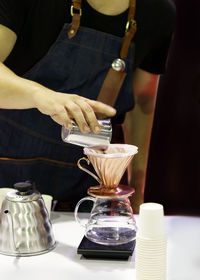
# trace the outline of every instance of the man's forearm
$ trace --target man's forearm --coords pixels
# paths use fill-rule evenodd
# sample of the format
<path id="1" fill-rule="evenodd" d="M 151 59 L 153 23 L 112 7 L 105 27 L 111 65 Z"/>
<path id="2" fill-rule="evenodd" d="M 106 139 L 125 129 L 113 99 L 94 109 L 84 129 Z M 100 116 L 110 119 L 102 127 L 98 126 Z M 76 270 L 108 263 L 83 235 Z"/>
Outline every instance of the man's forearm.
<path id="1" fill-rule="evenodd" d="M 116 110 L 113 108 L 103 103 L 85 98 L 76 94 L 68 94 L 51 90 L 37 83 L 17 76 L 2 63 L 0 63 L 0 108 L 7 109 L 24 109 L 37 108 L 42 113 L 48 115 L 57 123 L 61 125 L 65 125 L 68 129 L 72 128 L 71 119 L 74 119 L 83 133 L 87 133 L 91 130 L 95 133 L 100 133 L 100 128 L 95 113 L 99 113 L 109 117 L 116 115 Z"/>
<path id="2" fill-rule="evenodd" d="M 127 143 L 133 144 L 138 146 L 138 152 L 135 156 L 130 167 L 130 171 L 131 175 L 130 180 L 130 185 L 135 188 L 135 193 L 132 199 L 133 200 L 132 204 L 135 212 L 138 212 L 138 207 L 143 201 L 143 195 L 145 183 L 146 176 L 146 172 L 149 150 L 150 140 L 154 114 L 154 99 L 141 106 L 141 104 L 137 102 L 136 103 L 134 110 L 133 110 L 127 114 L 125 125 L 126 125 L 127 139 Z"/>
<path id="3" fill-rule="evenodd" d="M 152 127 L 154 114 L 154 100 L 152 100 L 147 106 L 149 107 L 146 111 L 142 109 L 140 105 L 136 103 L 135 107 L 132 111 L 128 113 L 126 119 L 127 139 L 128 143 L 131 143 L 137 146 L 138 146 L 139 153 L 134 158 L 133 162 L 137 162 L 136 166 L 137 170 L 145 170 L 147 164 L 149 147 Z"/>
<path id="4" fill-rule="evenodd" d="M 32 81 L 27 80 L 20 77 L 16 75 L 2 63 L 0 61 L 0 107 L 6 109 L 25 109 L 32 108 L 36 107 L 35 102 L 36 96 L 39 89 L 41 90 L 42 86 Z"/>

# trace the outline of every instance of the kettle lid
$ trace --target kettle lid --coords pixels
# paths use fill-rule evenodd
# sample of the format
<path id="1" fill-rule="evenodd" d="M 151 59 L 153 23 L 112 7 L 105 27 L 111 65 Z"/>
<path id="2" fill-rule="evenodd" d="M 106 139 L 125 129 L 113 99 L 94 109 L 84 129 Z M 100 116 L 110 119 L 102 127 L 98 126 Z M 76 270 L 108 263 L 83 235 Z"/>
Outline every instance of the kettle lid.
<path id="1" fill-rule="evenodd" d="M 35 188 L 34 184 L 33 184 L 28 181 L 24 182 L 19 182 L 14 184 L 15 191 L 8 192 L 6 196 L 6 199 L 10 201 L 17 202 L 28 202 L 36 200 L 41 197 L 41 195 Z"/>

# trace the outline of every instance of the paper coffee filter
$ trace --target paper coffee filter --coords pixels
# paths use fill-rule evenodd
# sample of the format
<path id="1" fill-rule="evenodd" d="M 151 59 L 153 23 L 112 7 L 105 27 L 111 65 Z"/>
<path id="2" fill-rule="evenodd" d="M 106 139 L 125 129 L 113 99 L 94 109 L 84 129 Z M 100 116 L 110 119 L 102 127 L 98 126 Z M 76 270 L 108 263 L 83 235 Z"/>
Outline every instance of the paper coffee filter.
<path id="1" fill-rule="evenodd" d="M 107 158 L 119 158 L 131 156 L 135 155 L 138 151 L 138 147 L 134 146 L 135 145 L 123 144 L 110 144 L 106 150 L 96 149 L 88 148 L 84 148 L 84 154 L 88 156 L 100 157 Z"/>

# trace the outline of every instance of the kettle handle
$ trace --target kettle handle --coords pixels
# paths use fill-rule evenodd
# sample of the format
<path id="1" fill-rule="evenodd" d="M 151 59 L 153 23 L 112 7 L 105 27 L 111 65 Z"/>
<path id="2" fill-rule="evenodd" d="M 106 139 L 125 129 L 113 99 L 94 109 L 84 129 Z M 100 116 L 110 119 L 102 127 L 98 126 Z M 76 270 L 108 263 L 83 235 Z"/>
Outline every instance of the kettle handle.
<path id="1" fill-rule="evenodd" d="M 86 197 L 80 200 L 77 204 L 74 211 L 74 215 L 76 222 L 78 222 L 82 227 L 86 228 L 87 224 L 88 223 L 83 224 L 80 219 L 78 215 L 78 211 L 79 207 L 82 203 L 82 202 L 87 201 L 88 201 L 88 200 L 93 202 L 94 204 L 96 199 L 97 198 L 89 197 L 90 196 Z"/>

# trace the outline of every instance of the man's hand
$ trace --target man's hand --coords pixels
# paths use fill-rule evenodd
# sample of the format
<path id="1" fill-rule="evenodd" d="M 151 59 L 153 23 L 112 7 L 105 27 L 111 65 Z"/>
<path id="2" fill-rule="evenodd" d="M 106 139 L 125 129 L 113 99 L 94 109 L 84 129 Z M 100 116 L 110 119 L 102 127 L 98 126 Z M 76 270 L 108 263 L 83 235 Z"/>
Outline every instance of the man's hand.
<path id="1" fill-rule="evenodd" d="M 82 132 L 84 133 L 88 133 L 90 129 L 95 133 L 100 133 L 100 127 L 97 120 L 95 113 L 101 113 L 106 117 L 110 117 L 116 115 L 116 110 L 109 106 L 100 102 L 88 99 L 75 94 L 67 94 L 51 91 L 44 88 L 40 88 L 37 92 L 34 97 L 35 107 L 41 112 L 48 115 L 56 122 L 61 125 L 63 125 L 68 129 L 72 129 L 71 119 L 74 119 Z"/>

